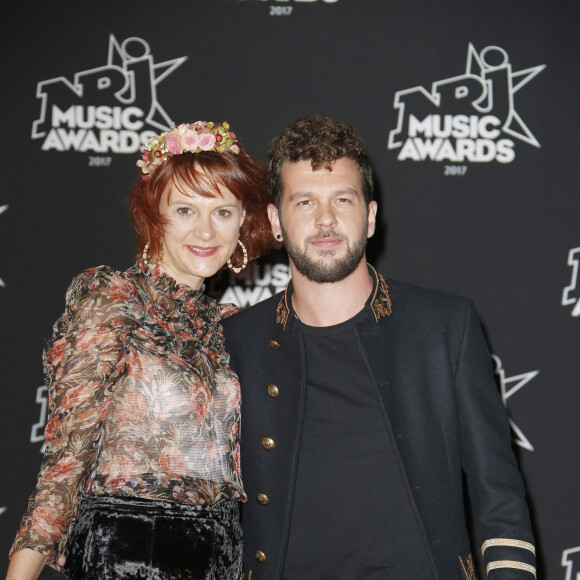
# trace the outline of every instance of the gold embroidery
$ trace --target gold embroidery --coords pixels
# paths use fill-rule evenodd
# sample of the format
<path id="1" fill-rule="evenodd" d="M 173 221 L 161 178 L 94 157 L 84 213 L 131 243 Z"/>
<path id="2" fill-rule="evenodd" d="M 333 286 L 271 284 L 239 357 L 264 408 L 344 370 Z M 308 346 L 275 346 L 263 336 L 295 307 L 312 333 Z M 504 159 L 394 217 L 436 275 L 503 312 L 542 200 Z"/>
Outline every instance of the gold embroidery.
<path id="1" fill-rule="evenodd" d="M 535 567 L 525 563 L 515 561 L 507 560 L 503 560 L 501 561 L 497 561 L 491 562 L 487 565 L 486 569 L 487 575 L 492 570 L 496 569 L 505 568 L 510 568 L 522 570 L 532 573 L 536 579 L 536 571 Z"/>
<path id="2" fill-rule="evenodd" d="M 478 580 L 476 575 L 475 568 L 472 556 L 471 553 L 467 555 L 466 561 L 467 563 L 467 569 L 460 555 L 458 558 L 465 574 L 466 580 Z"/>
<path id="3" fill-rule="evenodd" d="M 369 264 L 368 266 L 372 271 L 375 277 L 374 290 L 370 303 L 371 308 L 376 322 L 382 317 L 392 315 L 392 305 L 388 287 L 384 277 L 380 274 Z M 276 309 L 276 322 L 285 328 L 290 314 L 290 309 L 287 303 L 288 291 L 288 285 Z"/>
<path id="4" fill-rule="evenodd" d="M 282 325 L 285 330 L 290 311 L 287 303 L 287 298 L 288 286 L 287 286 L 283 295 L 276 309 L 276 322 Z"/>
<path id="5" fill-rule="evenodd" d="M 374 292 L 371 302 L 371 307 L 377 323 L 382 316 L 390 316 L 392 312 L 392 305 L 388 289 L 388 286 L 384 278 L 381 274 L 377 273 L 375 269 L 369 263 L 369 266 L 375 275 L 376 281 Z"/>
<path id="6" fill-rule="evenodd" d="M 511 539 L 503 538 L 496 538 L 487 540 L 482 544 L 481 551 L 482 556 L 488 547 L 500 546 L 515 547 L 530 550 L 535 556 L 535 547 L 530 543 L 520 540 Z"/>

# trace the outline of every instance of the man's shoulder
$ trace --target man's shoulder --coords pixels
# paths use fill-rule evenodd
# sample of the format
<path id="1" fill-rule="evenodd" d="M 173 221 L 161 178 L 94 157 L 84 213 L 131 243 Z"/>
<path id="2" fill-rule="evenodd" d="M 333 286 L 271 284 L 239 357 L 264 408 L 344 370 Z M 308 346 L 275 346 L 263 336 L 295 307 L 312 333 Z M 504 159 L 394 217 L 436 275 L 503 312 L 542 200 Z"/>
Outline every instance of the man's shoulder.
<path id="1" fill-rule="evenodd" d="M 426 287 L 406 282 L 394 278 L 384 277 L 392 297 L 397 297 L 404 299 L 439 302 L 448 302 L 452 303 L 463 302 L 469 299 L 457 294 L 446 291 Z"/>
<path id="2" fill-rule="evenodd" d="M 453 313 L 462 312 L 473 307 L 470 299 L 450 292 L 428 288 L 391 278 L 385 278 L 392 305 L 393 315 L 414 313 L 433 316 L 449 315 Z"/>

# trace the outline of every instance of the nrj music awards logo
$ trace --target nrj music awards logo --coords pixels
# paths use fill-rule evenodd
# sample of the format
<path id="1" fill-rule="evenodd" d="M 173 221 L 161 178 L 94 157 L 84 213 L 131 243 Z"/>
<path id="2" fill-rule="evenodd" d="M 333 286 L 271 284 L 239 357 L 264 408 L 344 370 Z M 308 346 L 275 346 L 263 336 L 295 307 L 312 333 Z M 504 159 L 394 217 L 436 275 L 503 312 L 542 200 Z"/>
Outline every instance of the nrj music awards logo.
<path id="1" fill-rule="evenodd" d="M 430 89 L 418 86 L 396 92 L 393 105 L 398 114 L 397 127 L 389 132 L 388 149 L 398 150 L 397 159 L 401 161 L 474 162 L 490 162 L 511 163 L 515 158 L 516 140 L 540 148 L 539 143 L 518 113 L 516 101 L 521 90 L 547 66 L 541 65 L 514 71 L 507 52 L 498 46 L 487 46 L 478 53 L 471 42 L 468 47 L 465 73 L 433 82 Z"/>
<path id="2" fill-rule="evenodd" d="M 33 123 L 32 139 L 42 139 L 41 150 L 70 151 L 105 153 L 136 153 L 148 138 L 172 125 L 171 120 L 159 102 L 157 96 L 157 86 L 188 58 L 182 57 L 156 64 L 150 48 L 145 40 L 135 37 L 128 38 L 119 44 L 115 37 L 110 35 L 106 65 L 77 72 L 72 81 L 62 76 L 38 83 L 36 96 L 41 102 L 40 117 Z"/>
<path id="3" fill-rule="evenodd" d="M 578 284 L 579 280 L 580 247 L 570 249 L 568 256 L 567 264 L 572 268 L 570 284 L 563 289 L 561 305 L 564 306 L 573 306 L 571 312 L 571 316 L 576 317 L 580 317 L 580 288 Z"/>

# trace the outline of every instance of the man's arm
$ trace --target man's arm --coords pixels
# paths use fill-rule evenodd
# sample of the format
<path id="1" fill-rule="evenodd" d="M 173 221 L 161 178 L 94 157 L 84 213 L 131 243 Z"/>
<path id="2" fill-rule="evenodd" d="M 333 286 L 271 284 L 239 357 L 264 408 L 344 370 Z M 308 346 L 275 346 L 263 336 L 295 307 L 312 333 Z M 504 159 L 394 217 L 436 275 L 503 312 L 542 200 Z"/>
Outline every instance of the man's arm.
<path id="1" fill-rule="evenodd" d="M 468 491 L 474 514 L 474 527 L 486 570 L 490 580 L 519 580 L 536 577 L 534 541 L 526 499 L 524 486 L 511 445 L 511 435 L 506 413 L 494 379 L 491 358 L 478 318 L 472 304 L 467 303 L 462 341 L 455 367 L 455 380 L 460 419 L 462 465 L 467 477 Z"/>

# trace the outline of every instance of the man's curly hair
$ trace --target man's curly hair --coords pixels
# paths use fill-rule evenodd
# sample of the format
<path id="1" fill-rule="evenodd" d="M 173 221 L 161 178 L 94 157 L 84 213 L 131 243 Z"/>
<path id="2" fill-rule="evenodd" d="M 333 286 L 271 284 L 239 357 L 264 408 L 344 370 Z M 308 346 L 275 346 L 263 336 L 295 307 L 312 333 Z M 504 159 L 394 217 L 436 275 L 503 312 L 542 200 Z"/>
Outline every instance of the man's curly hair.
<path id="1" fill-rule="evenodd" d="M 373 198 L 373 186 L 372 169 L 362 139 L 356 135 L 352 127 L 325 116 L 313 116 L 298 120 L 294 125 L 288 128 L 280 135 L 272 141 L 269 152 L 268 170 L 272 202 L 280 210 L 282 195 L 281 173 L 283 164 L 287 161 L 296 162 L 303 160 L 310 160 L 314 171 L 322 168 L 332 170 L 332 163 L 341 158 L 348 158 L 355 162 L 359 170 L 364 198 L 367 205 Z"/>

